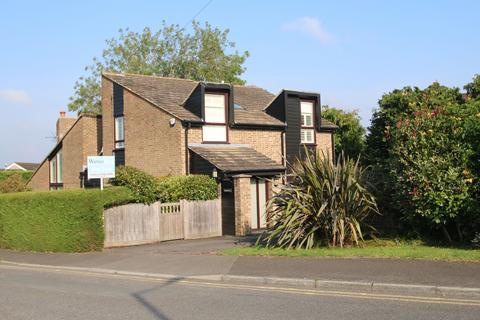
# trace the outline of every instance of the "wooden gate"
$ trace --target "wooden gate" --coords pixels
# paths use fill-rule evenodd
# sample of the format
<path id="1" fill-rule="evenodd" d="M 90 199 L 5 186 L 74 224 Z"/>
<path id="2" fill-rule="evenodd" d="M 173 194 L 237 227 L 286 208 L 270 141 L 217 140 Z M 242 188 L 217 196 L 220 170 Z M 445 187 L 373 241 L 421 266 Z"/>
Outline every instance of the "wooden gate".
<path id="1" fill-rule="evenodd" d="M 130 204 L 111 208 L 104 210 L 104 218 L 105 238 L 104 247 L 110 247 L 136 245 L 178 239 L 194 239 L 218 236 L 222 234 L 220 199 L 215 200 L 201 201 L 182 201 L 178 203 L 168 203 L 164 204 L 157 202 L 150 205 L 138 204 Z"/>

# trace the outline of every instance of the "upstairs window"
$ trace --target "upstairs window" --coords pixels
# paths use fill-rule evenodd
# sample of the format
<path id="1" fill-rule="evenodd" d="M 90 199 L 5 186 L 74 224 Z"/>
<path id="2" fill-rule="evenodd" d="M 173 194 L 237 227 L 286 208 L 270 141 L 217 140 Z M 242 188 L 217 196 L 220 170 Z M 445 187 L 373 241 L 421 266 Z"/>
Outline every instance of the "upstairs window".
<path id="1" fill-rule="evenodd" d="M 301 143 L 306 144 L 314 144 L 315 142 L 314 116 L 314 101 L 300 101 L 301 117 L 301 130 L 300 135 L 301 139 Z"/>
<path id="2" fill-rule="evenodd" d="M 205 124 L 203 127 L 203 142 L 227 142 L 226 110 L 227 94 L 206 93 L 205 96 L 205 107 L 204 118 Z"/>
<path id="3" fill-rule="evenodd" d="M 119 117 L 115 117 L 115 149 L 124 149 L 125 144 L 124 135 L 124 117 L 122 116 L 117 116 Z"/>
<path id="4" fill-rule="evenodd" d="M 62 188 L 63 180 L 63 159 L 62 150 L 60 149 L 50 160 L 50 189 L 60 189 Z"/>

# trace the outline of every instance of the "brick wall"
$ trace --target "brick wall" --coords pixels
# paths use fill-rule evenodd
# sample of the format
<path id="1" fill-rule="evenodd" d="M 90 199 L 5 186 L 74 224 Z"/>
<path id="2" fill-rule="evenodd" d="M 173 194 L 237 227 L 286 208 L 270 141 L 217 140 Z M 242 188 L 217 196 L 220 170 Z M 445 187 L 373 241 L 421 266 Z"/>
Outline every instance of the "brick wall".
<path id="1" fill-rule="evenodd" d="M 124 89 L 124 115 L 125 137 L 125 165 L 132 166 L 145 171 L 155 176 L 178 175 L 184 173 L 183 167 L 186 165 L 182 162 L 184 150 L 181 146 L 182 128 L 181 122 L 177 120 L 173 128 L 168 121 L 174 117 L 128 91 Z"/>
<path id="2" fill-rule="evenodd" d="M 74 118 L 71 118 L 61 117 L 57 120 L 56 127 L 56 132 L 57 142 L 61 140 L 65 134 L 71 127 L 75 122 L 78 119 Z"/>
<path id="3" fill-rule="evenodd" d="M 108 156 L 113 155 L 114 145 L 114 129 L 113 106 L 112 100 L 113 96 L 113 85 L 112 81 L 102 77 L 102 97 L 101 101 L 102 105 L 102 137 L 103 155 Z"/>
<path id="4" fill-rule="evenodd" d="M 329 155 L 330 158 L 332 158 L 333 149 L 332 142 L 332 133 L 328 132 L 316 132 L 316 136 L 317 150 L 321 152 L 323 151 L 324 153 Z"/>
<path id="5" fill-rule="evenodd" d="M 251 204 L 250 175 L 238 175 L 234 177 L 234 185 L 235 215 L 235 235 L 240 236 L 245 235 L 250 233 L 251 229 Z"/>
<path id="6" fill-rule="evenodd" d="M 45 160 L 40 166 L 33 176 L 26 187 L 30 188 L 35 191 L 44 191 L 49 190 L 49 164 L 48 160 Z"/>

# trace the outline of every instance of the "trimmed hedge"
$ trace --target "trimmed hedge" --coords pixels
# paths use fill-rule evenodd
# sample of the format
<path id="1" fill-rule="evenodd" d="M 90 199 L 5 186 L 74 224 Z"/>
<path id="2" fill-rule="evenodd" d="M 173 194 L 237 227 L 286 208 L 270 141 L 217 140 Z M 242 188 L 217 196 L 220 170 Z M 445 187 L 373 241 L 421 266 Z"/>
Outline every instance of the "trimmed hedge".
<path id="1" fill-rule="evenodd" d="M 176 202 L 180 200 L 210 200 L 218 198 L 217 191 L 217 184 L 215 180 L 205 175 L 189 175 L 187 176 L 178 176 L 166 178 L 160 181 L 158 186 L 159 198 L 160 202 Z"/>
<path id="2" fill-rule="evenodd" d="M 99 250 L 103 248 L 104 237 L 103 220 L 103 211 L 105 207 L 131 202 L 135 199 L 131 191 L 122 187 L 106 188 L 103 192 L 97 189 L 47 192 L 28 192 L 0 195 L 0 247 L 18 250 L 52 252 L 81 252 Z"/>
<path id="3" fill-rule="evenodd" d="M 116 177 L 113 184 L 129 188 L 133 192 L 136 202 L 141 202 L 147 204 L 157 201 L 166 202 L 176 202 L 180 200 L 211 200 L 217 198 L 217 184 L 215 180 L 205 175 L 172 176 L 157 178 L 138 169 L 126 166 L 117 168 Z"/>
<path id="4" fill-rule="evenodd" d="M 121 166 L 116 169 L 116 176 L 114 181 L 115 185 L 128 187 L 132 191 L 135 196 L 137 202 L 139 202 L 147 204 L 152 203 L 158 200 L 158 191 L 157 189 L 158 185 L 157 181 L 153 176 L 146 173 L 138 169 L 132 167 L 126 166 Z"/>
<path id="5" fill-rule="evenodd" d="M 33 171 L 13 170 L 4 170 L 0 171 L 0 181 L 2 181 L 13 175 L 20 175 L 24 181 L 28 181 L 31 177 L 33 175 Z"/>

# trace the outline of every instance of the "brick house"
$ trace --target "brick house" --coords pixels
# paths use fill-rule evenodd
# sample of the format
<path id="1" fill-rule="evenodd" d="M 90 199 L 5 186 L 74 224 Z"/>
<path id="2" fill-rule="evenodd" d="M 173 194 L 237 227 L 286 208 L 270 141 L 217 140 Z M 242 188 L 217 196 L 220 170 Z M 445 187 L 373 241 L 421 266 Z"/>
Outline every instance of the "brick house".
<path id="1" fill-rule="evenodd" d="M 83 188 L 88 182 L 85 178 L 85 171 L 87 160 L 87 156 L 98 155 L 101 150 L 101 116 L 90 114 L 82 114 L 77 118 L 69 118 L 65 117 L 65 112 L 61 112 L 56 126 L 57 128 L 56 134 L 57 142 L 55 146 L 41 163 L 28 183 L 27 187 L 36 190 L 51 190 Z"/>
<path id="2" fill-rule="evenodd" d="M 259 87 L 235 85 L 150 76 L 104 73 L 102 77 L 102 119 L 97 118 L 96 136 L 91 137 L 96 143 L 91 143 L 90 155 L 96 155 L 102 150 L 102 155 L 115 155 L 116 165 L 125 165 L 138 168 L 156 176 L 196 174 L 207 174 L 217 179 L 222 200 L 223 233 L 242 235 L 266 227 L 265 205 L 271 195 L 274 182 L 285 178 L 287 164 L 302 156 L 304 148 L 321 150 L 334 155 L 333 132 L 336 126 L 320 117 L 320 95 L 316 93 L 283 90 L 276 96 Z M 63 150 L 63 171 L 67 170 L 67 154 L 68 138 L 71 133 L 67 132 L 59 143 L 62 147 L 54 149 L 47 158 L 50 166 L 41 164 L 49 169 L 56 150 Z M 76 170 L 77 180 L 87 154 L 82 151 L 81 162 L 79 155 Z M 75 127 L 86 116 L 81 116 L 69 130 Z M 63 188 L 74 187 L 64 182 Z M 77 181 L 76 187 L 83 184 Z"/>

